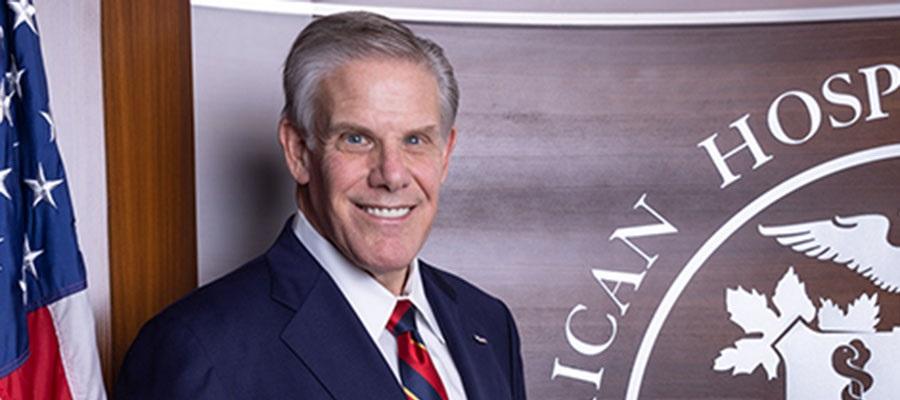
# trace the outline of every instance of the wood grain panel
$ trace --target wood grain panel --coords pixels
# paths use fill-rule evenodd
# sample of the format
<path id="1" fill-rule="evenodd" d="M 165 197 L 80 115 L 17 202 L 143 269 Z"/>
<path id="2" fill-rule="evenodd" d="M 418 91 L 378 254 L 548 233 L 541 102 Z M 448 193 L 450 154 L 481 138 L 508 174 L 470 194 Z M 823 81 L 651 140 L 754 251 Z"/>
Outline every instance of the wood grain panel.
<path id="1" fill-rule="evenodd" d="M 900 143 L 900 89 L 881 99 L 887 118 L 865 121 L 871 109 L 860 69 L 882 63 L 900 65 L 899 20 L 876 21 L 766 26 L 615 29 L 574 29 L 417 25 L 413 29 L 443 45 L 455 67 L 462 91 L 458 142 L 442 194 L 439 214 L 422 257 L 462 276 L 505 300 L 516 316 L 521 335 L 529 398 L 543 400 L 624 398 L 638 347 L 665 293 L 703 243 L 739 210 L 773 187 L 811 167 L 851 153 Z M 739 287 L 766 295 L 772 308 L 775 285 L 792 265 L 816 308 L 827 298 L 845 307 L 862 293 L 877 293 L 882 310 L 878 329 L 886 334 L 900 322 L 900 295 L 881 289 L 841 266 L 805 257 L 758 233 L 757 224 L 776 225 L 867 213 L 883 214 L 894 223 L 887 237 L 900 243 L 900 160 L 893 159 L 844 171 L 804 187 L 765 209 L 726 240 L 690 281 L 665 322 L 650 357 L 640 399 L 783 399 L 787 379 L 798 371 L 781 364 L 771 380 L 760 367 L 750 375 L 712 369 L 719 352 L 746 335 L 726 311 L 726 291 Z M 216 68 L 215 61 L 199 72 L 215 90 L 197 94 L 238 101 L 217 101 L 215 117 L 247 145 L 230 152 L 207 140 L 203 144 L 230 157 L 212 171 L 226 171 L 227 183 L 218 193 L 233 193 L 235 186 L 255 188 L 256 199 L 234 201 L 223 195 L 211 197 L 235 208 L 218 219 L 236 214 L 260 216 L 289 178 L 271 172 L 283 168 L 271 135 L 271 125 L 280 106 L 272 68 L 235 67 L 236 59 L 283 59 L 284 46 L 268 49 L 278 32 L 262 30 L 259 46 L 225 46 L 215 49 L 230 68 Z M 772 100 L 790 89 L 808 92 L 822 109 L 823 123 L 815 136 L 802 145 L 788 145 L 773 138 L 765 118 Z M 745 114 L 761 145 L 774 159 L 756 170 L 746 151 L 728 162 L 743 178 L 723 190 L 712 162 L 697 144 L 717 131 L 719 148 L 728 150 L 741 142 L 729 125 Z M 657 258 L 650 270 L 642 257 L 620 240 L 609 240 L 615 229 L 656 223 L 655 217 L 633 205 L 646 192 L 646 202 L 679 229 L 675 234 L 634 238 L 634 245 Z M 861 100 L 862 117 L 846 129 L 831 126 L 827 116 L 849 119 L 852 110 L 825 100 L 820 88 L 825 78 L 845 71 L 853 81 L 832 86 Z M 617 289 L 618 298 L 631 306 L 622 313 L 593 276 L 594 269 L 645 275 L 639 288 L 627 283 Z M 780 110 L 782 126 L 795 137 L 810 124 L 797 99 L 790 99 Z M 612 338 L 609 347 L 590 355 L 576 351 L 566 338 L 565 319 L 578 304 L 584 307 L 571 321 L 575 337 L 594 346 Z M 588 373 L 604 369 L 602 385 L 566 377 L 552 378 L 555 361 Z M 226 254 L 215 264 L 237 266 L 244 260 L 230 253 L 232 241 L 210 242 L 209 254 Z M 260 232 L 260 220 L 275 228 L 280 223 L 256 218 L 235 230 Z M 255 18 L 209 25 L 212 30 L 220 26 L 266 24 Z M 887 73 L 881 72 L 877 91 L 887 89 Z M 895 370 L 878 382 L 894 381 Z M 814 349 L 830 355 L 834 348 Z M 220 124 L 205 126 L 216 133 Z"/>
<path id="2" fill-rule="evenodd" d="M 440 211 L 423 255 L 430 261 L 459 273 L 507 301 L 516 316 L 522 336 L 529 397 L 542 400 L 624 398 L 639 343 L 664 294 L 700 246 L 737 211 L 772 187 L 808 168 L 849 153 L 900 142 L 900 89 L 881 100 L 888 117 L 865 122 L 870 110 L 861 68 L 883 63 L 900 64 L 900 46 L 895 39 L 900 24 L 897 20 L 780 26 L 618 29 L 552 29 L 415 26 L 415 30 L 444 45 L 456 69 L 462 92 L 457 145 L 442 194 Z M 769 380 L 761 368 L 751 375 L 713 371 L 713 360 L 744 333 L 725 310 L 725 291 L 739 286 L 772 296 L 776 283 L 792 265 L 817 307 L 825 297 L 845 306 L 862 293 L 877 293 L 882 309 L 880 330 L 889 331 L 899 323 L 900 295 L 882 290 L 845 268 L 799 255 L 758 234 L 756 224 L 778 225 L 868 213 L 883 214 L 893 222 L 892 239 L 900 239 L 900 161 L 892 160 L 843 172 L 802 189 L 773 205 L 741 229 L 708 260 L 677 301 L 652 352 L 640 399 L 782 399 L 787 375 L 783 362 L 776 378 Z M 815 136 L 803 145 L 786 145 L 773 138 L 766 124 L 767 109 L 776 97 L 789 90 L 807 91 L 821 107 L 824 122 Z M 717 146 L 726 151 L 741 142 L 729 125 L 745 114 L 760 144 L 774 159 L 755 170 L 746 151 L 727 162 L 743 178 L 725 189 L 710 159 L 697 144 L 718 131 Z M 655 223 L 653 215 L 632 207 L 644 192 L 648 203 L 680 230 L 675 234 L 636 238 L 633 242 L 649 255 L 660 255 L 651 268 L 623 242 L 609 239 L 615 229 Z M 834 83 L 833 88 L 861 99 L 862 117 L 849 128 L 833 128 L 828 122 L 829 114 L 846 121 L 853 112 L 824 100 L 820 86 L 831 74 L 847 72 L 853 83 Z M 639 289 L 624 282 L 617 290 L 620 301 L 631 304 L 624 316 L 591 273 L 593 269 L 645 275 Z M 780 113 L 784 129 L 797 138 L 809 127 L 809 118 L 798 100 L 785 101 Z M 580 354 L 568 343 L 564 324 L 571 310 L 580 304 L 587 308 L 573 317 L 572 330 L 579 339 L 596 346 L 613 337 L 608 348 L 595 355 Z M 594 374 L 603 367 L 602 387 L 572 378 L 551 378 L 555 361 Z M 888 78 L 883 70 L 877 90 L 887 90 Z M 616 319 L 615 331 L 606 314 Z"/>
<path id="3" fill-rule="evenodd" d="M 130 344 L 143 323 L 167 305 L 196 286 L 196 252 L 190 30 L 190 13 L 188 0 L 149 2 L 122 0 L 103 0 L 102 5 L 102 35 L 109 204 L 109 212 L 112 349 L 111 365 L 106 365 L 107 383 L 111 384 Z"/>
<path id="4" fill-rule="evenodd" d="M 802 8 L 834 7 L 885 4 L 884 0 L 730 0 L 726 1 L 716 0 L 675 1 L 657 0 L 634 0 L 630 1 L 608 0 L 581 0 L 571 1 L 522 0 L 513 2 L 502 0 L 460 0 L 449 2 L 442 0 L 330 0 L 329 3 L 374 6 L 409 7 L 424 8 L 505 11 L 552 12 L 701 12 L 723 11 L 736 12 L 751 10 L 785 10 Z"/>

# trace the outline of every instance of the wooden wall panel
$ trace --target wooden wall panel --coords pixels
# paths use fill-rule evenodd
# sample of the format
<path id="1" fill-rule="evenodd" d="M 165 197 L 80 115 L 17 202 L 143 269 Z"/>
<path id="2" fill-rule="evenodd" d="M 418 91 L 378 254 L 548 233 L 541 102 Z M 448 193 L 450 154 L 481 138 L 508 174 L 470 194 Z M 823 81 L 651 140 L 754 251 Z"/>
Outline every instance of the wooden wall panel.
<path id="1" fill-rule="evenodd" d="M 666 293 L 702 244 L 739 210 L 775 186 L 809 168 L 844 155 L 900 142 L 900 88 L 880 96 L 885 118 L 866 120 L 872 109 L 861 69 L 881 64 L 900 65 L 900 46 L 895 39 L 900 20 L 764 26 L 607 29 L 568 29 L 413 25 L 415 31 L 443 45 L 456 69 L 462 92 L 457 145 L 441 198 L 441 209 L 424 252 L 425 259 L 462 275 L 508 302 L 518 320 L 530 399 L 624 399 L 640 344 Z M 785 399 L 785 386 L 804 373 L 820 375 L 829 386 L 841 381 L 829 365 L 785 366 L 796 354 L 785 355 L 770 380 L 760 366 L 752 375 L 713 370 L 715 358 L 746 336 L 726 311 L 726 290 L 742 287 L 765 295 L 771 308 L 774 288 L 792 265 L 816 308 L 831 299 L 844 308 L 861 294 L 877 294 L 881 309 L 880 334 L 887 335 L 900 324 L 900 295 L 884 290 L 840 265 L 805 257 L 758 233 L 757 224 L 780 225 L 864 214 L 882 214 L 893 223 L 888 235 L 898 244 L 900 220 L 900 161 L 896 158 L 842 172 L 811 184 L 773 204 L 732 235 L 698 271 L 674 305 L 651 352 L 640 393 L 640 399 Z M 774 99 L 791 89 L 808 93 L 818 106 L 822 124 L 807 142 L 791 145 L 776 140 L 765 118 Z M 743 178 L 723 189 L 716 168 L 699 143 L 718 131 L 717 146 L 725 152 L 741 143 L 740 136 L 728 126 L 746 114 L 753 133 L 772 160 L 753 170 L 753 159 L 746 149 L 727 162 Z M 679 231 L 631 238 L 647 256 L 658 255 L 651 269 L 640 255 L 620 240 L 610 240 L 616 229 L 656 224 L 658 219 L 636 204 L 640 197 Z M 829 76 L 844 72 L 852 82 L 833 82 L 832 89 L 861 99 L 860 117 L 849 128 L 832 127 L 829 115 L 846 122 L 854 115 L 850 108 L 826 101 L 820 87 Z M 779 109 L 781 125 L 794 138 L 801 139 L 811 123 L 798 98 L 788 98 Z M 605 281 L 628 308 L 623 313 L 593 275 L 596 270 L 643 276 L 640 285 Z M 864 367 L 883 388 L 897 372 L 884 373 L 873 360 Z M 555 362 L 581 371 L 582 379 L 603 369 L 602 382 L 566 377 Z M 888 91 L 890 82 L 900 83 L 883 70 L 878 73 L 878 93 Z M 766 345 L 743 353 L 751 366 L 753 357 L 771 356 Z M 887 353 L 864 335 L 875 360 Z M 835 349 L 826 345 L 807 349 L 830 356 Z M 582 345 L 566 335 L 566 321 L 572 310 L 571 333 Z M 870 242 L 884 244 L 884 237 L 874 235 Z"/>
<path id="2" fill-rule="evenodd" d="M 877 75 L 884 118 L 867 120 L 873 108 L 861 69 L 881 64 L 900 65 L 899 20 L 760 26 L 719 26 L 671 28 L 535 28 L 412 24 L 413 29 L 443 45 L 456 69 L 462 90 L 458 143 L 441 199 L 441 210 L 422 256 L 435 264 L 459 274 L 505 300 L 515 314 L 521 334 L 530 399 L 620 399 L 640 388 L 640 399 L 758 399 L 839 398 L 835 391 L 822 396 L 785 396 L 786 387 L 804 373 L 823 379 L 800 390 L 814 390 L 843 383 L 830 362 L 796 366 L 796 354 L 779 353 L 772 377 L 758 367 L 751 375 L 713 369 L 720 352 L 748 336 L 730 317 L 725 294 L 739 287 L 757 292 L 757 311 L 787 312 L 802 296 L 774 301 L 775 285 L 792 269 L 814 308 L 827 308 L 827 298 L 845 308 L 862 294 L 877 294 L 881 312 L 876 328 L 885 337 L 900 323 L 900 294 L 878 286 L 840 265 L 799 255 L 758 232 L 757 226 L 828 220 L 836 215 L 881 214 L 894 223 L 885 235 L 900 244 L 900 90 L 890 91 L 887 69 Z M 219 193 L 234 193 L 233 186 L 258 188 L 269 195 L 235 201 L 227 196 L 210 196 L 236 211 L 220 215 L 263 215 L 258 210 L 271 207 L 285 178 L 271 172 L 283 168 L 272 133 L 273 114 L 281 107 L 271 69 L 255 60 L 282 60 L 286 49 L 280 44 L 293 37 L 305 21 L 297 16 L 297 29 L 274 32 L 260 14 L 240 21 L 229 13 L 230 23 L 206 21 L 207 35 L 219 39 L 217 26 L 236 26 L 259 35 L 251 46 L 236 46 L 236 39 L 203 51 L 229 63 L 225 69 L 210 61 L 199 71 L 198 112 L 216 110 L 216 124 L 198 123 L 198 129 L 218 134 L 220 125 L 247 143 L 209 171 L 232 171 Z M 894 158 L 846 170 L 807 185 L 765 208 L 727 238 L 688 282 L 661 325 L 641 385 L 628 386 L 641 344 L 665 297 L 706 241 L 739 211 L 771 189 L 806 170 L 846 155 L 886 148 L 894 149 Z M 774 137 L 765 116 L 775 98 L 794 89 L 813 97 L 823 119 L 814 137 L 800 144 L 787 144 Z M 726 151 L 740 143 L 740 136 L 730 126 L 743 115 L 771 161 L 755 169 L 749 152 L 739 153 L 727 163 L 744 177 L 724 189 L 712 161 L 697 144 L 718 131 L 717 146 Z M 656 257 L 651 269 L 642 255 L 612 235 L 618 228 L 652 226 L 658 219 L 635 203 L 644 195 L 647 204 L 677 228 L 679 232 L 632 237 L 634 247 Z M 833 89 L 861 100 L 860 118 L 848 127 L 835 127 L 828 118 L 851 119 L 853 110 L 825 99 L 821 87 L 825 79 L 844 72 L 853 82 L 834 82 Z M 797 139 L 810 124 L 802 104 L 792 97 L 779 110 L 781 126 Z M 643 275 L 640 285 L 607 281 L 628 312 L 619 308 L 593 275 L 597 272 Z M 215 267 L 237 266 L 245 259 L 230 254 L 232 242 L 209 242 L 208 254 L 225 254 Z M 896 382 L 896 371 L 864 365 L 881 389 Z M 258 232 L 280 223 L 256 218 L 239 231 Z M 814 319 L 792 326 L 813 326 L 823 338 L 837 338 Z M 898 356 L 871 343 L 873 360 Z M 836 349 L 822 344 L 806 352 L 830 357 Z M 204 140 L 212 150 L 198 152 L 199 156 L 232 147 Z M 759 346 L 750 356 L 770 356 L 771 346 Z M 866 393 L 867 398 L 893 398 L 897 396 Z M 869 342 L 875 333 L 855 332 Z M 565 328 L 573 310 L 570 336 Z"/>
<path id="3" fill-rule="evenodd" d="M 102 36 L 109 204 L 110 270 L 112 313 L 112 365 L 107 365 L 107 382 L 111 384 L 130 344 L 143 323 L 167 305 L 196 286 L 196 253 L 190 31 L 190 10 L 188 0 L 172 0 L 153 2 L 122 0 L 102 0 Z"/>
<path id="4" fill-rule="evenodd" d="M 840 7 L 885 4 L 884 0 L 712 0 L 673 1 L 663 0 L 633 0 L 629 1 L 613 0 L 571 0 L 563 1 L 529 0 L 510 1 L 506 0 L 458 0 L 451 2 L 444 0 L 330 0 L 329 3 L 371 6 L 431 8 L 438 9 L 507 11 L 604 13 L 615 12 L 736 12 L 751 10 L 783 10 L 828 7 Z"/>

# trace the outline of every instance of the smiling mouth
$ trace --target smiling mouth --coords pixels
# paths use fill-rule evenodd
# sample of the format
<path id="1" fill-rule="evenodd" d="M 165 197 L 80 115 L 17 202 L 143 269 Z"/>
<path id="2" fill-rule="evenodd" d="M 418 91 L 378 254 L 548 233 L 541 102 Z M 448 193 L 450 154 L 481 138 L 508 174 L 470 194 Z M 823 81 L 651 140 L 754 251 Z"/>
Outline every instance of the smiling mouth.
<path id="1" fill-rule="evenodd" d="M 409 214 L 413 207 L 400 207 L 388 208 L 382 207 L 362 206 L 358 206 L 368 214 L 379 218 L 394 219 L 400 218 L 404 217 Z"/>

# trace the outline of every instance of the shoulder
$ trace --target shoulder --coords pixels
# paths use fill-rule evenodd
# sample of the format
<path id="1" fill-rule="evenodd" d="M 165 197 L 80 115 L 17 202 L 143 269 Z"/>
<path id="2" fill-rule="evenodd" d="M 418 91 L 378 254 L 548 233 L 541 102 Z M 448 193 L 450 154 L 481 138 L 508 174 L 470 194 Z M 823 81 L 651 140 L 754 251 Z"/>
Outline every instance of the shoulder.
<path id="1" fill-rule="evenodd" d="M 424 279 L 433 279 L 436 284 L 443 287 L 444 289 L 448 289 L 451 295 L 463 299 L 468 299 L 473 301 L 486 303 L 486 305 L 502 306 L 503 304 L 501 300 L 461 277 L 452 273 L 424 262 L 420 262 L 421 268 Z"/>
<path id="2" fill-rule="evenodd" d="M 228 371 L 221 366 L 236 364 L 249 355 L 235 349 L 264 348 L 263 337 L 270 341 L 291 314 L 282 306 L 271 300 L 269 270 L 265 257 L 254 260 L 218 280 L 195 290 L 154 317 L 144 325 L 127 353 L 116 384 L 117 397 L 142 399 L 161 398 L 179 399 L 184 398 L 215 398 L 227 392 L 226 387 L 232 387 Z"/>
<path id="3" fill-rule="evenodd" d="M 268 264 L 265 257 L 258 257 L 224 276 L 193 290 L 180 299 L 168 306 L 146 323 L 142 331 L 151 328 L 173 325 L 183 325 L 187 327 L 201 327 L 220 319 L 229 318 L 228 315 L 242 314 L 251 311 L 255 304 L 265 300 L 269 297 L 270 275 L 268 271 Z"/>
<path id="4" fill-rule="evenodd" d="M 158 317 L 176 320 L 180 320 L 188 317 L 192 320 L 199 315 L 212 318 L 221 317 L 220 313 L 239 314 L 242 310 L 250 311 L 255 304 L 262 301 L 268 301 L 271 284 L 271 278 L 268 263 L 265 257 L 258 257 L 224 276 L 194 290 L 162 311 Z"/>
<path id="5" fill-rule="evenodd" d="M 214 281 L 195 290 L 165 309 L 150 321 L 143 330 L 188 330 L 207 346 L 214 349 L 218 346 L 226 347 L 241 341 L 263 336 L 269 337 L 272 332 L 280 329 L 293 314 L 293 310 L 272 299 L 273 278 L 269 261 L 264 255 L 245 264 L 234 271 Z"/>

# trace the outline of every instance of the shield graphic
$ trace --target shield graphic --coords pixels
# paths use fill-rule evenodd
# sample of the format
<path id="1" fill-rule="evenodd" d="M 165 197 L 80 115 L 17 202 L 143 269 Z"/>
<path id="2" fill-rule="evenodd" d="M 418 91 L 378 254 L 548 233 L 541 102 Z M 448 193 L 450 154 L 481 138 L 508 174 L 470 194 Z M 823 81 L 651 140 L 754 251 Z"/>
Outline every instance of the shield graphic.
<path id="1" fill-rule="evenodd" d="M 900 355 L 900 329 L 889 332 L 818 332 L 799 319 L 774 346 L 785 363 L 785 400 L 812 399 L 894 399 L 900 389 L 895 362 Z"/>
<path id="2" fill-rule="evenodd" d="M 784 363 L 784 387 L 786 400 L 824 399 L 850 400 L 859 399 L 893 399 L 900 390 L 900 382 L 896 378 L 895 360 L 900 356 L 900 328 L 896 327 L 891 331 L 875 331 L 880 319 L 880 308 L 877 294 L 862 294 L 843 310 L 830 299 L 821 298 L 817 307 L 807 295 L 805 285 L 791 266 L 780 280 L 771 298 L 753 289 L 749 291 L 739 287 L 726 290 L 726 303 L 732 321 L 744 330 L 746 337 L 737 340 L 732 347 L 722 349 L 712 368 L 719 371 L 730 371 L 734 374 L 752 374 L 760 365 L 772 380 L 777 377 L 779 363 Z"/>

